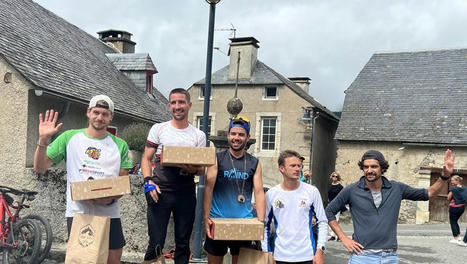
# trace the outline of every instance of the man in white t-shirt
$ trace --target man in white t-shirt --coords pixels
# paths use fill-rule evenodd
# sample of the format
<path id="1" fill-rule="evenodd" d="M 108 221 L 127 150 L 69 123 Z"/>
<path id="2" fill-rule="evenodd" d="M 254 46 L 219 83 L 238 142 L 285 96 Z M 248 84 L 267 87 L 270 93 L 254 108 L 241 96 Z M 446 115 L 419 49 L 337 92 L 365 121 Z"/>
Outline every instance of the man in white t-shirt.
<path id="1" fill-rule="evenodd" d="M 188 114 L 191 107 L 190 96 L 186 89 L 178 88 L 171 91 L 169 95 L 169 106 L 172 113 L 172 120 L 154 125 L 149 132 L 141 165 L 142 172 L 145 185 L 145 192 L 147 204 L 147 211 L 149 243 L 144 259 L 145 263 L 149 263 L 157 257 L 156 252 L 157 248 L 163 249 L 167 232 L 167 227 L 171 214 L 173 214 L 175 228 L 175 241 L 176 245 L 174 259 L 176 264 L 188 263 L 190 254 L 189 243 L 195 216 L 196 201 L 194 175 L 201 175 L 204 171 L 204 167 L 191 165 L 165 166 L 160 165 L 160 157 L 163 146 L 183 146 L 206 147 L 206 135 L 188 122 Z M 152 160 L 155 154 L 155 167 L 152 171 Z"/>
<path id="2" fill-rule="evenodd" d="M 114 116 L 114 105 L 111 99 L 103 94 L 91 98 L 87 112 L 88 122 L 88 128 L 69 130 L 62 133 L 49 145 L 52 136 L 57 133 L 63 124 L 57 124 L 58 112 L 51 110 L 47 110 L 44 116 L 39 114 L 39 138 L 34 158 L 34 170 L 39 173 L 43 173 L 52 165 L 66 159 L 67 179 L 67 197 L 66 212 L 68 232 L 70 232 L 74 213 L 81 213 L 111 217 L 108 264 L 120 263 L 122 249 L 125 244 L 120 218 L 120 212 L 118 199 L 122 196 L 117 196 L 84 201 L 71 201 L 70 182 L 85 181 L 91 178 L 96 179 L 128 175 L 128 171 L 132 166 L 131 161 L 128 157 L 128 146 L 125 141 L 107 132 L 107 128 Z"/>
<path id="3" fill-rule="evenodd" d="M 320 194 L 317 188 L 309 184 L 304 183 L 299 180 L 300 172 L 302 165 L 301 155 L 295 151 L 291 150 L 286 150 L 280 153 L 278 160 L 279 170 L 283 177 L 283 182 L 270 189 L 266 194 L 266 223 L 264 239 L 262 242 L 262 247 L 263 251 L 268 252 L 272 251 L 276 264 L 292 263 L 309 264 L 320 264 L 324 263 L 323 254 L 327 237 L 327 220 L 321 198 Z M 318 241 L 314 240 L 312 228 L 312 222 L 313 214 L 316 218 L 318 229 Z M 270 229 L 273 222 L 275 227 L 275 237 L 271 243 L 271 234 Z"/>

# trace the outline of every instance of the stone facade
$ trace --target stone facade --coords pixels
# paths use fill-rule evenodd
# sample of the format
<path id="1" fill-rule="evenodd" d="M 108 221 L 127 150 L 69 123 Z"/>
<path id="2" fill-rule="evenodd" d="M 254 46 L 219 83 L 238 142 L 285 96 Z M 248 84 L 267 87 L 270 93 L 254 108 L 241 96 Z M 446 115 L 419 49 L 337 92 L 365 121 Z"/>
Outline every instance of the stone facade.
<path id="1" fill-rule="evenodd" d="M 296 150 L 306 158 L 305 170 L 309 168 L 311 151 L 311 128 L 307 129 L 301 121 L 303 113 L 301 107 L 309 105 L 306 101 L 295 94 L 291 90 L 284 86 L 278 86 L 278 100 L 263 100 L 263 94 L 264 86 L 252 86 L 254 87 L 239 88 L 238 95 L 242 100 L 244 107 L 241 115 L 248 117 L 251 123 L 250 133 L 252 138 L 256 139 L 256 143 L 250 147 L 249 152 L 260 159 L 263 170 L 263 179 L 265 187 L 271 187 L 282 181 L 282 177 L 277 168 L 277 159 L 281 150 L 290 149 Z M 211 103 L 210 110 L 212 118 L 211 129 L 211 135 L 216 135 L 219 130 L 228 130 L 228 124 L 230 115 L 226 110 L 226 102 L 233 97 L 234 88 L 230 86 L 214 88 L 211 93 L 212 98 Z M 261 142 L 260 135 L 260 123 L 261 117 L 277 117 L 276 150 L 261 150 L 260 146 Z M 190 121 L 196 124 L 198 118 L 201 118 L 203 114 L 203 104 L 204 98 L 200 97 L 200 86 L 193 86 L 189 90 L 193 105 L 191 109 Z"/>
<path id="2" fill-rule="evenodd" d="M 371 142 L 339 141 L 336 162 L 336 168 L 340 173 L 342 177 L 344 186 L 357 181 L 363 174 L 357 164 L 364 152 L 371 149 L 375 149 L 381 151 L 389 163 L 389 168 L 385 175 L 388 179 L 403 182 L 413 187 L 422 188 L 428 188 L 430 185 L 430 171 L 419 169 L 422 167 L 442 167 L 444 162 L 444 153 L 447 148 L 424 146 L 404 145 L 400 143 Z M 429 201 L 404 201 L 401 206 L 401 210 L 399 216 L 400 223 L 414 223 L 421 224 L 429 221 Z M 467 148 L 462 147 L 452 148 L 456 156 L 456 168 L 467 168 Z"/>
<path id="3" fill-rule="evenodd" d="M 2 139 L 0 145 L 0 151 L 2 154 L 0 158 L 0 168 L 2 172 L 0 176 L 1 185 L 21 186 L 22 183 L 21 178 L 24 172 L 24 168 L 26 163 L 27 134 L 28 128 L 28 91 L 34 87 L 26 80 L 0 56 L 0 74 L 1 78 L 0 85 L 0 105 L 1 103 L 0 113 L 2 124 L 0 131 L 0 136 Z M 10 76 L 10 82 L 6 83 L 4 78 L 5 74 Z M 25 187 L 30 185 L 28 183 Z"/>
<path id="4" fill-rule="evenodd" d="M 35 214 L 43 215 L 50 221 L 54 235 L 54 243 L 67 243 L 67 234 L 65 214 L 66 204 L 66 172 L 61 169 L 51 169 L 43 175 L 35 174 L 32 169 L 27 169 L 25 175 L 35 190 L 40 190 L 35 200 L 31 202 L 31 209 L 25 209 L 24 215 L 31 213 L 33 208 Z M 141 258 L 146 250 L 148 240 L 147 229 L 146 204 L 145 196 L 143 190 L 143 184 L 142 177 L 138 175 L 130 175 L 132 194 L 123 196 L 120 200 L 120 204 L 122 224 L 126 243 L 124 250 L 125 253 L 132 252 L 139 252 L 137 253 Z M 173 221 L 170 220 L 167 235 L 165 251 L 170 250 L 174 245 Z"/>

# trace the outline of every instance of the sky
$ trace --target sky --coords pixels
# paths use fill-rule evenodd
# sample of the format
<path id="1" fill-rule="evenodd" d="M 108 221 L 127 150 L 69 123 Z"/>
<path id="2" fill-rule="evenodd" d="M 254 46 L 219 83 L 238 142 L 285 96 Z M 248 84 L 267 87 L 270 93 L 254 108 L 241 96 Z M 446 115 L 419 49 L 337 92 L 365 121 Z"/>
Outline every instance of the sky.
<path id="1" fill-rule="evenodd" d="M 374 53 L 379 52 L 388 52 L 467 48 L 467 0 L 275 0 L 221 0 L 216 6 L 213 60 L 213 72 L 229 64 L 227 53 L 233 26 L 236 30 L 236 37 L 255 37 L 259 42 L 258 59 L 286 77 L 311 77 L 310 93 L 316 100 L 333 111 L 340 111 L 343 105 L 345 92 Z M 97 38 L 96 32 L 108 29 L 124 30 L 133 34 L 132 40 L 136 42 L 136 53 L 149 53 L 159 72 L 154 77 L 154 86 L 167 97 L 169 90 L 178 87 L 189 88 L 192 84 L 205 77 L 209 6 L 204 0 L 82 0 L 78 1 L 64 0 L 36 0 L 34 1 Z"/>

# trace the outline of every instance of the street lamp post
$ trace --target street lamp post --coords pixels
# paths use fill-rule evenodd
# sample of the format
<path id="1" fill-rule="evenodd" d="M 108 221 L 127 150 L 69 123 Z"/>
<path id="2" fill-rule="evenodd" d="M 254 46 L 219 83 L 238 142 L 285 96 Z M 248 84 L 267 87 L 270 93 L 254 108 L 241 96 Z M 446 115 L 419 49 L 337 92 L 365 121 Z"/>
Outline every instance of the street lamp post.
<path id="1" fill-rule="evenodd" d="M 209 112 L 211 89 L 212 60 L 213 46 L 214 29 L 215 17 L 215 10 L 216 4 L 221 0 L 206 0 L 210 7 L 207 50 L 206 67 L 205 83 L 204 92 L 204 101 L 203 118 L 202 122 L 203 126 L 203 131 L 208 139 L 208 132 Z M 205 185 L 205 175 L 201 175 L 199 181 L 197 191 L 197 200 L 195 220 L 194 226 L 194 230 L 193 253 L 194 253 L 193 260 L 196 261 L 201 261 L 202 232 L 203 228 L 202 202 Z M 207 146 L 209 146 L 209 140 L 206 140 Z"/>

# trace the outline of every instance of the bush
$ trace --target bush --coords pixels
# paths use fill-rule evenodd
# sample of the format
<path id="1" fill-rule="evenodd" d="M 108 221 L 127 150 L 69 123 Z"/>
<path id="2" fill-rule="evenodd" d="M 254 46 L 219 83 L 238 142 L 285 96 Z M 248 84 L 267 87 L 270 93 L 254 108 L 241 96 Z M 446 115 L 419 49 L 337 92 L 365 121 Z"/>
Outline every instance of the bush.
<path id="1" fill-rule="evenodd" d="M 149 131 L 151 127 L 147 124 L 143 123 L 132 123 L 124 128 L 119 136 L 126 141 L 128 145 L 130 150 L 143 151 L 144 151 L 145 144 L 148 134 Z"/>

